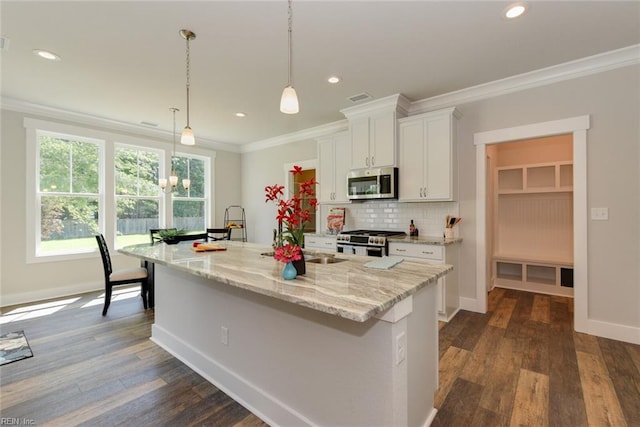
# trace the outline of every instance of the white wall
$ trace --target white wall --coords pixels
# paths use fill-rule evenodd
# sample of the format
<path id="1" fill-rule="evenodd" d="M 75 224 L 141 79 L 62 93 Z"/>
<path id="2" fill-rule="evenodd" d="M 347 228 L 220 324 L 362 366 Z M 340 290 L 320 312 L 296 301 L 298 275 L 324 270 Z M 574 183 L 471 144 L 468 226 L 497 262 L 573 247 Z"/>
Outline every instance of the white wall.
<path id="1" fill-rule="evenodd" d="M 460 286 L 461 297 L 476 299 L 475 262 L 475 185 L 476 175 L 474 133 L 590 114 L 592 128 L 587 132 L 588 184 L 588 207 L 609 207 L 610 221 L 589 221 L 588 230 L 589 297 L 588 318 L 603 322 L 640 328 L 640 226 L 640 197 L 639 154 L 640 128 L 637 121 L 640 116 L 640 66 L 631 66 L 619 69 L 458 106 L 463 116 L 459 123 L 459 151 L 460 215 L 465 219 L 461 224 L 461 234 L 465 241 L 461 247 Z"/>
<path id="2" fill-rule="evenodd" d="M 273 203 L 265 203 L 265 186 L 274 184 L 285 185 L 285 164 L 308 160 L 317 159 L 316 141 L 312 140 L 306 140 L 242 154 L 242 204 L 247 214 L 247 233 L 249 241 L 271 245 L 273 238 L 272 231 L 277 225 L 275 219 L 276 209 Z"/>
<path id="3" fill-rule="evenodd" d="M 0 182 L 2 182 L 0 210 L 0 235 L 1 273 L 0 305 L 4 306 L 22 302 L 32 301 L 103 288 L 104 284 L 101 260 L 96 248 L 95 257 L 68 261 L 35 263 L 27 264 L 25 239 L 26 231 L 26 203 L 27 191 L 25 181 L 26 153 L 26 133 L 22 120 L 27 116 L 53 122 L 61 121 L 2 109 L 0 149 L 1 153 Z M 213 175 L 216 194 L 214 203 L 215 217 L 210 220 L 212 225 L 222 223 L 224 210 L 227 205 L 241 203 L 240 173 L 241 169 L 240 155 L 235 153 L 216 151 Z M 129 257 L 121 256 L 112 250 L 112 259 L 116 268 L 135 267 L 139 262 Z M 180 147 L 183 152 L 193 151 L 197 155 L 206 151 L 202 146 L 192 150 Z M 158 145 L 170 147 L 170 140 L 158 140 Z M 65 122 L 78 126 L 96 128 L 69 122 Z M 100 130 L 114 131 L 105 128 Z"/>

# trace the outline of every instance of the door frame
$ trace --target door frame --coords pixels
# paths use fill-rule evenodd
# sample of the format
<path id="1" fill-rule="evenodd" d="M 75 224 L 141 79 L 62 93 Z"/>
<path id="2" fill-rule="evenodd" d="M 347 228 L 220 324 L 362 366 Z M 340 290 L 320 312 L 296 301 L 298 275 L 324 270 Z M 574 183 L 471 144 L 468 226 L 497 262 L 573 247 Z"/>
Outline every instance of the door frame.
<path id="1" fill-rule="evenodd" d="M 487 313 L 487 284 L 488 280 L 487 261 L 489 255 L 487 251 L 486 199 L 487 193 L 486 146 L 489 145 L 571 133 L 573 137 L 573 170 L 574 282 L 574 327 L 577 332 L 587 332 L 588 310 L 588 270 L 587 175 L 587 131 L 590 127 L 590 115 L 584 115 L 571 118 L 474 133 L 474 143 L 476 150 L 476 303 L 479 312 Z"/>

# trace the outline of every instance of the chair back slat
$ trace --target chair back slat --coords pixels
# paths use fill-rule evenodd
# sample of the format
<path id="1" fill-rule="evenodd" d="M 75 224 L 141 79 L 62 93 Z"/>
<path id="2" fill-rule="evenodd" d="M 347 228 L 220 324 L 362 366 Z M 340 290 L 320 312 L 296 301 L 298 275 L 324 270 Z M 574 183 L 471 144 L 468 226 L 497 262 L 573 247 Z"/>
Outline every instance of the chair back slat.
<path id="1" fill-rule="evenodd" d="M 230 240 L 231 238 L 231 228 L 207 228 L 206 231 L 207 231 L 208 239 L 213 241 L 220 240 Z"/>
<path id="2" fill-rule="evenodd" d="M 112 265 L 107 245 L 103 235 L 101 234 L 95 235 L 102 258 L 105 277 L 108 278 L 112 272 Z"/>

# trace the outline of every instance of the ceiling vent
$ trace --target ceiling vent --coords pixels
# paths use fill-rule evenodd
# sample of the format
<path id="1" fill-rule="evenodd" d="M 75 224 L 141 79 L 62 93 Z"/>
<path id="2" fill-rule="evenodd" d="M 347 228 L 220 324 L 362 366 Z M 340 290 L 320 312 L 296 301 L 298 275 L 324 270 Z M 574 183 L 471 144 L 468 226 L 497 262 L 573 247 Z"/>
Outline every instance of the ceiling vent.
<path id="1" fill-rule="evenodd" d="M 352 103 L 358 103 L 369 100 L 373 99 L 373 97 L 364 91 L 363 93 L 358 94 L 350 96 L 347 99 Z"/>
<path id="2" fill-rule="evenodd" d="M 9 44 L 9 39 L 3 36 L 0 36 L 0 51 L 4 51 L 8 50 Z"/>

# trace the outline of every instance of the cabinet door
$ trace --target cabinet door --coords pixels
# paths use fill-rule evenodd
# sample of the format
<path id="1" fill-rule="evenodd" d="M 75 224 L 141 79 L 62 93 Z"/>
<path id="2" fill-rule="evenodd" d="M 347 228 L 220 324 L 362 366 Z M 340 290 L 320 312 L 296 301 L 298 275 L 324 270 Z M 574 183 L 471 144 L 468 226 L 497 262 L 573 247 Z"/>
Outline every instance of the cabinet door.
<path id="1" fill-rule="evenodd" d="M 452 142 L 451 129 L 450 125 L 451 121 L 450 115 L 439 117 L 427 120 L 426 150 L 427 148 L 425 174 L 426 172 L 426 200 L 452 200 Z"/>
<path id="2" fill-rule="evenodd" d="M 396 117 L 394 112 L 388 112 L 386 113 L 371 117 L 370 122 L 370 166 L 374 167 L 395 166 L 396 160 Z"/>
<path id="3" fill-rule="evenodd" d="M 425 185 L 424 178 L 424 170 L 425 160 L 424 151 L 425 129 L 423 120 L 415 120 L 401 123 L 399 129 L 400 134 L 399 143 L 399 200 L 417 200 L 422 199 Z"/>
<path id="4" fill-rule="evenodd" d="M 332 202 L 334 198 L 335 188 L 334 175 L 335 159 L 334 150 L 335 145 L 332 137 L 318 141 L 318 147 L 319 169 L 317 175 L 318 187 L 318 199 L 320 203 L 325 203 Z"/>
<path id="5" fill-rule="evenodd" d="M 366 168 L 370 166 L 369 151 L 369 117 L 363 117 L 365 118 L 353 119 L 349 122 L 351 142 L 351 167 L 355 169 L 360 168 Z"/>
<path id="6" fill-rule="evenodd" d="M 334 193 L 333 202 L 348 202 L 346 177 L 351 167 L 351 150 L 349 136 L 347 132 L 337 135 L 333 138 L 334 142 L 334 174 L 333 178 L 334 186 Z"/>

